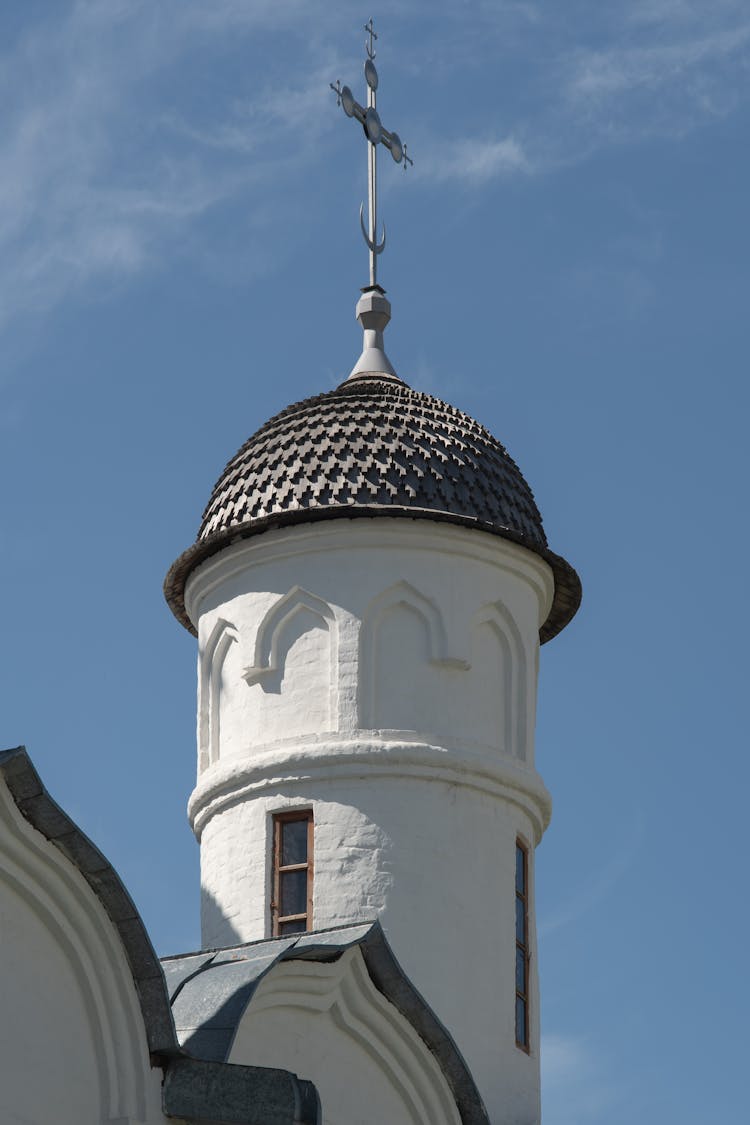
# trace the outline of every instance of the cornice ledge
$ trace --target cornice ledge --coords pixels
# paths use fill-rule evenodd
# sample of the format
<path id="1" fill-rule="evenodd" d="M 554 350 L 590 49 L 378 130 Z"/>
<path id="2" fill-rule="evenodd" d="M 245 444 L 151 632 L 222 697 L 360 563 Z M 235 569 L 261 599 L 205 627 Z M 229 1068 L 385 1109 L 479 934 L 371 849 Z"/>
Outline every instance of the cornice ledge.
<path id="1" fill-rule="evenodd" d="M 507 571 L 530 585 L 539 601 L 541 616 L 548 614 L 554 598 L 554 578 L 548 562 L 523 543 L 487 533 L 483 528 L 461 526 L 440 520 L 417 519 L 414 513 L 403 519 L 352 512 L 345 521 L 323 521 L 299 526 L 270 528 L 262 535 L 236 539 L 200 563 L 186 581 L 184 597 L 186 612 L 196 630 L 202 611 L 202 603 L 222 584 L 256 565 L 264 565 L 308 553 L 334 553 L 343 550 L 371 550 L 374 541 L 381 547 L 399 548 L 409 546 L 477 559 Z"/>
<path id="2" fill-rule="evenodd" d="M 469 750 L 458 747 L 446 747 L 425 741 L 378 737 L 372 732 L 364 732 L 357 737 L 259 749 L 251 759 L 214 764 L 203 775 L 188 801 L 188 818 L 199 841 L 205 824 L 219 811 L 242 800 L 251 799 L 280 784 L 306 784 L 312 781 L 366 776 L 441 782 L 477 790 L 518 805 L 531 817 L 538 843 L 549 824 L 552 804 L 550 795 L 537 771 L 493 751 Z"/>

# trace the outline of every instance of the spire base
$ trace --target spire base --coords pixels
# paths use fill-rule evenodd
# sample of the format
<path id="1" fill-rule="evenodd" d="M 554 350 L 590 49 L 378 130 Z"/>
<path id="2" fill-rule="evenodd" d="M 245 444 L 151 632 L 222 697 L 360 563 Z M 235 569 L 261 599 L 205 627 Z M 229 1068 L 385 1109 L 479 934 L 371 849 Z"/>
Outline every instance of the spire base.
<path id="1" fill-rule="evenodd" d="M 366 375 L 380 374 L 399 379 L 384 349 L 383 333 L 391 318 L 391 306 L 381 286 L 375 285 L 364 288 L 356 306 L 355 314 L 363 329 L 363 351 L 346 381 Z"/>

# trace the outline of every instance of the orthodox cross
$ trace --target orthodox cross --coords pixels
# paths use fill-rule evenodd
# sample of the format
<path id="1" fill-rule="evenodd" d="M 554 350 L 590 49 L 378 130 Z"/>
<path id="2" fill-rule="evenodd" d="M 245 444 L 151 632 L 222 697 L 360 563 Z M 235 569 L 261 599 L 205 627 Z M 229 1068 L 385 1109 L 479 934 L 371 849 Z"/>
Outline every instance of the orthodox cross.
<path id="1" fill-rule="evenodd" d="M 364 68 L 368 92 L 366 109 L 357 102 L 348 86 L 342 87 L 338 79 L 336 84 L 330 83 L 330 87 L 337 96 L 337 104 L 342 106 L 347 116 L 355 118 L 363 127 L 367 142 L 368 156 L 368 229 L 365 228 L 363 215 L 364 207 L 360 205 L 360 223 L 363 236 L 370 252 L 370 287 L 377 287 L 377 256 L 384 250 L 386 237 L 384 224 L 381 239 L 377 240 L 377 147 L 380 142 L 389 150 L 396 164 L 403 162 L 404 171 L 413 162 L 398 134 L 387 130 L 383 127 L 376 109 L 376 93 L 378 86 L 378 75 L 374 63 L 375 53 L 374 44 L 377 39 L 372 18 L 365 27 L 368 35 L 365 45 L 367 57 Z"/>

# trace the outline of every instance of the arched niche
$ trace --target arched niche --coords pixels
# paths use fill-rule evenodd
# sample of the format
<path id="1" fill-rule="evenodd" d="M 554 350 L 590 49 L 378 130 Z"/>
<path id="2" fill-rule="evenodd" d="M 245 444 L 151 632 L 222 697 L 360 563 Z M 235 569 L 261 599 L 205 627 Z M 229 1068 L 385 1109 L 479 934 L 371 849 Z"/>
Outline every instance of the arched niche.
<path id="1" fill-rule="evenodd" d="M 514 619 L 502 603 L 496 602 L 484 606 L 473 616 L 471 624 L 471 667 L 467 682 L 469 712 L 473 717 L 473 737 L 484 744 L 495 747 L 503 753 L 523 759 L 526 754 L 527 675 L 525 651 L 521 636 Z"/>
<path id="2" fill-rule="evenodd" d="M 443 729 L 451 698 L 457 689 L 456 674 L 466 671 L 466 662 L 449 657 L 445 627 L 439 606 L 406 581 L 400 581 L 373 599 L 365 611 L 360 636 L 359 717 L 362 728 L 419 731 L 439 731 Z"/>
<path id="3" fill-rule="evenodd" d="M 338 729 L 338 633 L 336 617 L 328 602 L 296 585 L 270 607 L 257 627 L 253 664 L 243 669 L 242 676 L 250 690 L 250 721 L 269 738 L 288 737 L 310 732 L 333 731 Z"/>
<path id="4" fill-rule="evenodd" d="M 212 629 L 200 659 L 199 692 L 199 773 L 219 759 L 221 752 L 222 709 L 226 710 L 226 695 L 239 677 L 239 667 L 234 677 L 228 674 L 228 670 L 225 666 L 233 646 L 237 647 L 237 632 L 233 625 L 224 619 L 219 619 Z"/>
<path id="5" fill-rule="evenodd" d="M 359 949 L 351 949 L 332 963 L 293 961 L 276 966 L 260 983 L 237 1029 L 229 1062 L 254 1065 L 281 1066 L 308 1077 L 317 1086 L 323 1110 L 323 1125 L 368 1125 L 372 1122 L 397 1122 L 401 1125 L 459 1125 L 461 1119 L 452 1092 L 433 1054 L 408 1022 L 372 984 Z"/>
<path id="6" fill-rule="evenodd" d="M 75 868 L 23 818 L 0 778 L 0 940 L 3 964 L 0 979 L 0 1003 L 7 1018 L 0 1022 L 0 1051 L 3 1061 L 3 1081 L 0 1090 L 0 1117 L 5 1121 L 36 1125 L 79 1125 L 83 1122 L 138 1123 L 153 1120 L 158 1112 L 158 1088 L 152 1080 L 145 1031 L 132 976 L 117 933 L 90 887 Z"/>

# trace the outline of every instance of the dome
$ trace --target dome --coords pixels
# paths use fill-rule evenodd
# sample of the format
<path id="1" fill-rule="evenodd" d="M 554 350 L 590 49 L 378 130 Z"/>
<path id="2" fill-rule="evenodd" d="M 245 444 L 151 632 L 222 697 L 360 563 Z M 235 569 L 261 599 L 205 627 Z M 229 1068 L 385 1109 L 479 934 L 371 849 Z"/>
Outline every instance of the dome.
<path id="1" fill-rule="evenodd" d="M 423 392 L 413 390 L 395 376 L 370 374 L 351 378 L 336 389 L 289 406 L 259 429 L 228 463 L 211 494 L 194 544 L 175 561 L 165 580 L 165 596 L 176 617 L 193 632 L 184 604 L 185 585 L 191 572 L 206 559 L 235 541 L 273 528 L 323 519 L 384 516 L 445 521 L 495 534 L 518 543 L 546 560 L 555 574 L 555 595 L 549 615 L 540 632 L 542 643 L 557 634 L 575 614 L 581 598 L 580 580 L 569 564 L 549 550 L 540 515 L 530 488 L 507 451 L 487 430 L 467 414 Z"/>

